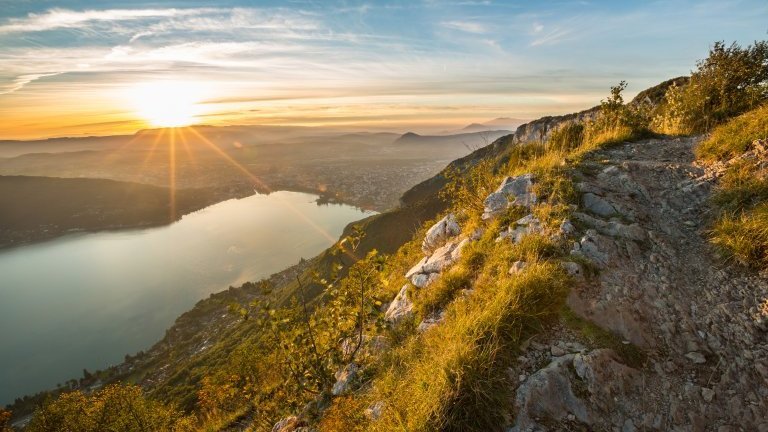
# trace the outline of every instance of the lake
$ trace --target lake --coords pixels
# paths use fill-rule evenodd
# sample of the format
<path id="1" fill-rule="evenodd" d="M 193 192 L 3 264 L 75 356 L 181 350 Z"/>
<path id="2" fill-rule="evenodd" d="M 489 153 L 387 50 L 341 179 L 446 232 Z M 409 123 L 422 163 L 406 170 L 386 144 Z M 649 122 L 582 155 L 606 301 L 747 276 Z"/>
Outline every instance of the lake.
<path id="1" fill-rule="evenodd" d="M 374 214 L 344 205 L 316 205 L 314 195 L 291 192 L 276 192 L 222 202 L 185 216 L 180 221 L 164 227 L 137 230 L 71 235 L 47 242 L 0 251 L 0 405 L 10 402 L 16 397 L 52 387 L 68 379 L 81 377 L 83 368 L 94 370 L 121 362 L 125 354 L 147 349 L 161 338 L 177 317 L 209 294 L 264 277 L 318 254 L 334 242 L 348 223 Z"/>

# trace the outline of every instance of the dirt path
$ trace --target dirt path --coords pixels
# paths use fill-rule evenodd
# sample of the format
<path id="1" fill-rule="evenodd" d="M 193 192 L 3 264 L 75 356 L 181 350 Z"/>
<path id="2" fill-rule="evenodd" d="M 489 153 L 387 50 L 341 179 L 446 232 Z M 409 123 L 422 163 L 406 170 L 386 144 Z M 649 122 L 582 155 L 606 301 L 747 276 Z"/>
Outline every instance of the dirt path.
<path id="1" fill-rule="evenodd" d="M 708 200 L 715 182 L 714 173 L 694 163 L 693 148 L 697 139 L 657 139 L 631 143 L 602 151 L 585 163 L 577 187 L 583 195 L 582 205 L 573 219 L 583 236 L 574 249 L 600 267 L 598 276 L 587 280 L 571 292 L 568 302 L 574 311 L 646 350 L 649 360 L 640 372 L 582 350 L 571 362 L 578 373 L 566 373 L 575 396 L 585 404 L 584 417 L 577 415 L 582 406 L 565 404 L 566 417 L 541 407 L 529 408 L 530 390 L 522 384 L 517 394 L 517 410 L 528 410 L 528 416 L 548 417 L 561 423 L 543 430 L 584 430 L 578 424 L 588 423 L 590 430 L 768 431 L 768 277 L 744 271 L 721 260 L 705 238 L 708 216 Z M 554 361 L 537 373 L 544 376 L 546 385 L 552 385 L 548 373 L 560 370 Z M 578 370 L 586 358 L 602 378 Z M 578 385 L 589 388 L 579 399 Z M 568 336 L 562 335 L 560 345 L 567 348 Z M 521 427 L 517 430 L 539 430 L 534 427 Z"/>

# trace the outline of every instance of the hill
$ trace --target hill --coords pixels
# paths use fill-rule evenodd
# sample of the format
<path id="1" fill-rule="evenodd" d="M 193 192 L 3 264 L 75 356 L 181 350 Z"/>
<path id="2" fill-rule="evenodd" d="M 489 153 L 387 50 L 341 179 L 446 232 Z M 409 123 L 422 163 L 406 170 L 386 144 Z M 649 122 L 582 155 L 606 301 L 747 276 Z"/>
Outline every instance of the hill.
<path id="1" fill-rule="evenodd" d="M 99 179 L 74 179 L 20 176 L 0 176 L 0 231 L 0 248 L 51 238 L 66 233 L 80 231 L 88 232 L 126 228 L 155 226 L 172 223 L 184 214 L 203 208 L 220 200 L 220 194 L 211 189 L 183 189 L 176 192 L 176 207 L 172 211 L 169 189 L 147 185 Z"/>

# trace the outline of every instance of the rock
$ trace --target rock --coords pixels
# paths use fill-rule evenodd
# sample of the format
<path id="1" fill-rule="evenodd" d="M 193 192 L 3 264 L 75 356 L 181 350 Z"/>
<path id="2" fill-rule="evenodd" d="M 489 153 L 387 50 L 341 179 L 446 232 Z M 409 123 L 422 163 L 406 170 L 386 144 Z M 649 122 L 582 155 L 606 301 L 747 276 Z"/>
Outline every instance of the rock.
<path id="1" fill-rule="evenodd" d="M 603 198 L 593 193 L 589 192 L 582 195 L 582 203 L 584 208 L 594 214 L 604 217 L 609 217 L 614 215 L 617 213 L 614 207 Z"/>
<path id="2" fill-rule="evenodd" d="M 604 243 L 595 229 L 589 229 L 571 251 L 571 254 L 582 256 L 588 259 L 594 263 L 599 267 L 603 267 L 609 262 L 609 255 L 601 250 L 600 244 Z"/>
<path id="3" fill-rule="evenodd" d="M 405 319 L 410 319 L 413 315 L 413 302 L 409 299 L 407 294 L 408 284 L 405 284 L 390 305 L 385 314 L 385 318 L 386 320 L 395 324 Z"/>
<path id="4" fill-rule="evenodd" d="M 429 256 L 425 257 L 421 260 L 415 265 L 405 274 L 405 278 L 409 279 L 413 276 L 419 273 L 423 273 L 423 267 L 427 262 L 429 260 Z"/>
<path id="5" fill-rule="evenodd" d="M 612 221 L 606 222 L 583 213 L 576 212 L 572 215 L 576 220 L 592 227 L 602 234 L 614 237 L 620 237 L 638 241 L 644 241 L 647 237 L 647 233 L 637 224 L 626 225 L 616 221 Z"/>
<path id="6" fill-rule="evenodd" d="M 444 312 L 441 311 L 439 314 L 433 314 L 427 317 L 421 322 L 417 328 L 417 331 L 423 332 L 433 327 L 443 321 L 444 317 Z"/>
<path id="7" fill-rule="evenodd" d="M 539 219 L 530 214 L 518 220 L 511 226 L 507 230 L 502 232 L 497 239 L 498 242 L 508 238 L 514 243 L 519 243 L 525 235 L 543 233 L 543 227 Z"/>
<path id="8" fill-rule="evenodd" d="M 578 278 L 582 278 L 584 276 L 582 267 L 578 263 L 570 261 L 565 261 L 560 263 L 562 267 L 570 276 Z"/>
<path id="9" fill-rule="evenodd" d="M 701 389 L 702 396 L 706 402 L 711 402 L 713 399 L 715 395 L 715 391 L 711 389 L 705 387 Z"/>
<path id="10" fill-rule="evenodd" d="M 637 428 L 636 427 L 631 419 L 626 419 L 622 427 L 621 432 L 636 432 Z"/>
<path id="11" fill-rule="evenodd" d="M 537 199 L 536 194 L 532 192 L 533 178 L 533 174 L 524 174 L 516 177 L 506 177 L 496 191 L 490 194 L 484 202 L 484 212 L 482 216 L 484 220 L 490 219 L 498 215 L 511 206 L 516 205 L 530 207 L 537 203 Z"/>
<path id="12" fill-rule="evenodd" d="M 431 227 L 430 228 L 425 235 L 422 245 L 422 249 L 426 255 L 450 238 L 458 235 L 461 233 L 461 229 L 456 220 L 454 215 L 452 213 L 447 215 Z"/>
<path id="13" fill-rule="evenodd" d="M 517 414 L 515 429 L 521 431 L 538 430 L 538 420 L 549 419 L 556 421 L 562 421 L 566 419 L 568 414 L 573 414 L 581 423 L 591 424 L 586 405 L 575 395 L 569 377 L 569 367 L 575 355 L 569 354 L 555 359 L 549 365 L 529 376 L 517 389 L 515 401 L 515 410 Z"/>
<path id="14" fill-rule="evenodd" d="M 453 262 L 458 261 L 458 259 L 460 259 L 462 252 L 463 248 L 470 243 L 471 240 L 469 238 L 465 238 L 458 243 L 451 253 L 451 258 Z"/>
<path id="15" fill-rule="evenodd" d="M 350 363 L 341 370 L 336 372 L 335 377 L 338 381 L 333 385 L 331 393 L 335 396 L 340 395 L 349 391 L 356 380 L 359 368 L 355 363 Z"/>
<path id="16" fill-rule="evenodd" d="M 292 432 L 296 431 L 299 427 L 303 426 L 303 422 L 299 418 L 295 416 L 289 416 L 278 421 L 272 428 L 272 432 Z"/>
<path id="17" fill-rule="evenodd" d="M 453 264 L 454 260 L 452 254 L 458 243 L 448 242 L 443 246 L 435 250 L 433 254 L 429 258 L 423 265 L 420 272 L 427 273 L 439 273 Z"/>
<path id="18" fill-rule="evenodd" d="M 511 266 L 508 272 L 511 275 L 517 274 L 521 272 L 527 265 L 528 264 L 524 261 L 515 261 Z"/>
<path id="19" fill-rule="evenodd" d="M 576 230 L 574 226 L 569 219 L 564 219 L 559 228 L 559 231 L 561 235 L 565 235 L 565 236 L 573 234 Z"/>
<path id="20" fill-rule="evenodd" d="M 706 359 L 701 353 L 694 351 L 692 351 L 685 354 L 686 359 L 687 358 L 694 363 L 699 364 L 701 364 L 706 363 Z"/>
<path id="21" fill-rule="evenodd" d="M 374 421 L 378 420 L 381 416 L 385 405 L 383 401 L 376 401 L 369 406 L 364 412 L 366 416 L 370 419 Z"/>
<path id="22" fill-rule="evenodd" d="M 439 278 L 439 273 L 419 273 L 412 276 L 410 280 L 413 285 L 418 288 L 423 288 L 429 285 Z"/>
<path id="23" fill-rule="evenodd" d="M 558 357 L 562 356 L 566 354 L 565 350 L 553 344 L 550 348 L 550 352 L 552 356 L 557 357 Z"/>

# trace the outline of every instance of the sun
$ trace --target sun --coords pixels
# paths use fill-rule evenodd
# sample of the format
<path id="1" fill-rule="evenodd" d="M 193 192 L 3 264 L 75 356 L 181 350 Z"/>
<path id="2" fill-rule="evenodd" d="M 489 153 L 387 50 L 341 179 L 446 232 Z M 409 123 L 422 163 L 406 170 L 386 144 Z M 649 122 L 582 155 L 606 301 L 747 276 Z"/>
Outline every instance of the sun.
<path id="1" fill-rule="evenodd" d="M 157 127 L 179 127 L 188 126 L 196 122 L 201 112 L 199 103 L 203 96 L 204 91 L 203 86 L 198 83 L 177 81 L 166 81 L 164 82 L 151 82 L 137 84 L 131 88 L 128 94 L 134 105 L 137 114 L 151 125 Z"/>

